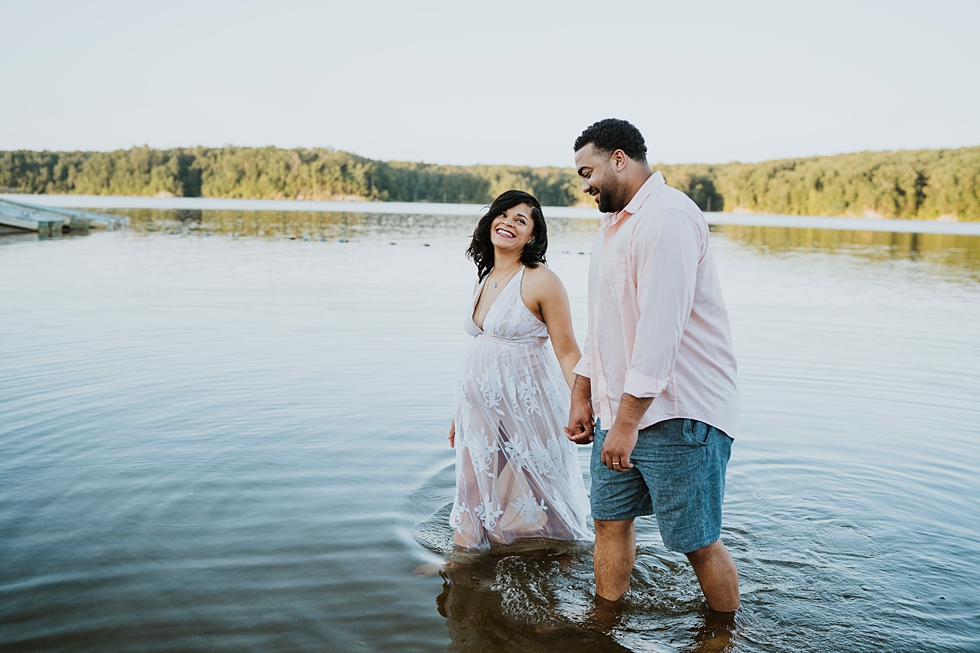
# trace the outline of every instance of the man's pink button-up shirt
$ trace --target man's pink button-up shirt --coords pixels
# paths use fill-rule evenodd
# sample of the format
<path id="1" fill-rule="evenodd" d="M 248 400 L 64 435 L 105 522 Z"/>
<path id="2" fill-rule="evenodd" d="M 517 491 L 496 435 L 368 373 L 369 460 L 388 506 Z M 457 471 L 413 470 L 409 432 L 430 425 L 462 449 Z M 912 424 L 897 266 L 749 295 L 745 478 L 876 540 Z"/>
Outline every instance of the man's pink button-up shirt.
<path id="1" fill-rule="evenodd" d="M 666 185 L 660 172 L 656 172 L 643 185 L 621 212 L 604 215 L 593 248 L 590 266 L 588 303 L 589 325 L 583 356 L 573 372 L 591 379 L 593 406 L 605 430 L 613 425 L 623 393 L 639 398 L 655 397 L 639 424 L 640 429 L 671 418 L 690 418 L 705 422 L 735 438 L 738 424 L 739 399 L 730 324 L 710 246 L 708 223 L 699 208 L 683 193 Z"/>

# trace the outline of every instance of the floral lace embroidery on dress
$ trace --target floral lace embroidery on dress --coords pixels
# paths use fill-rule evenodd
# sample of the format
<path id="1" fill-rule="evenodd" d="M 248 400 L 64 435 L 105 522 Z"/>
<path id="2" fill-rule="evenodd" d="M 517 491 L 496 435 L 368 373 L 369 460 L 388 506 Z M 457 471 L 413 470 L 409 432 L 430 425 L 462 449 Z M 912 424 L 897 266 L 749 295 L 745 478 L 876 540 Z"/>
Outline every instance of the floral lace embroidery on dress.
<path id="1" fill-rule="evenodd" d="M 530 312 L 520 295 L 523 270 L 511 280 L 490 307 L 481 330 L 471 319 L 479 288 L 468 313 L 464 328 L 474 339 L 459 368 L 457 394 L 456 431 L 456 495 L 450 518 L 457 544 L 470 548 L 485 548 L 492 543 L 509 543 L 520 537 L 542 537 L 565 540 L 590 538 L 586 522 L 588 502 L 574 446 L 564 437 L 562 428 L 568 416 L 569 392 L 549 345 L 547 327 Z"/>

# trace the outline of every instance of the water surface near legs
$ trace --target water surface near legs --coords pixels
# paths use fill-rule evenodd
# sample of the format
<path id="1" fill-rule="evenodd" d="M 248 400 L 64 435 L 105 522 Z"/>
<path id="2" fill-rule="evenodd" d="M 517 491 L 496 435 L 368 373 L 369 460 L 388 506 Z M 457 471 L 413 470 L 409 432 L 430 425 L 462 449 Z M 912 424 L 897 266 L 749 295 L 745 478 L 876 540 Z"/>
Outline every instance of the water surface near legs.
<path id="1" fill-rule="evenodd" d="M 473 223 L 455 219 L 312 215 L 293 217 L 204 214 L 136 216 L 132 230 L 48 241 L 0 239 L 0 275 L 12 281 L 0 293 L 0 627 L 2 650 L 325 650 L 348 651 L 530 650 L 975 651 L 980 637 L 975 581 L 980 575 L 980 428 L 978 242 L 765 232 L 713 231 L 712 240 L 732 319 L 742 392 L 742 425 L 730 463 L 724 536 L 742 572 L 743 607 L 731 639 L 707 614 L 685 558 L 663 550 L 654 519 L 640 519 L 638 563 L 625 610 L 611 622 L 595 612 L 589 547 L 496 553 L 441 576 L 414 577 L 416 567 L 444 560 L 417 543 L 412 531 L 437 552 L 448 530 L 440 511 L 452 497 L 452 451 L 446 444 L 456 366 L 468 341 L 461 328 L 475 277 L 463 253 Z M 593 223 L 553 220 L 549 263 L 568 287 L 577 335 L 585 334 L 585 282 Z"/>

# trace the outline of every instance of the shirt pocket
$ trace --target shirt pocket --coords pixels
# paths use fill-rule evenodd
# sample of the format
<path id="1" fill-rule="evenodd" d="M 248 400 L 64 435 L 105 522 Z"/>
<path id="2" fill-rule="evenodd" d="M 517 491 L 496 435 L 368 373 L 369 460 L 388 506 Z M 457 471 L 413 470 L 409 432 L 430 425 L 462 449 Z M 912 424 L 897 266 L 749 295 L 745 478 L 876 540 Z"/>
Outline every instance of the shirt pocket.
<path id="1" fill-rule="evenodd" d="M 626 279 L 626 258 L 625 254 L 615 254 L 604 261 L 600 269 L 600 284 L 602 291 L 604 297 L 611 300 L 619 300 L 624 295 Z"/>

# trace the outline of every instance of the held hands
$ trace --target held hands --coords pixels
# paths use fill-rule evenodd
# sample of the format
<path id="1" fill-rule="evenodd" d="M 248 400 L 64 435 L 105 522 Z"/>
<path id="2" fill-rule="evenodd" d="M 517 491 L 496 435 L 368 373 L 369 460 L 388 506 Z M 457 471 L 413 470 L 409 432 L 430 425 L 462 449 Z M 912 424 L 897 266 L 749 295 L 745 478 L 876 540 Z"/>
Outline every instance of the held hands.
<path id="1" fill-rule="evenodd" d="M 455 441 L 455 421 L 453 420 L 450 428 L 448 438 L 450 447 L 454 449 Z"/>
<path id="2" fill-rule="evenodd" d="M 586 445 L 592 443 L 594 439 L 594 435 L 591 427 L 584 431 L 585 427 L 577 427 L 581 430 L 573 433 L 569 427 L 564 427 L 564 431 L 567 438 L 572 442 L 579 445 Z"/>
<path id="3" fill-rule="evenodd" d="M 608 468 L 615 471 L 626 471 L 634 467 L 630 461 L 630 455 L 635 447 L 638 437 L 638 432 L 636 428 L 631 428 L 621 423 L 618 419 L 606 435 L 601 452 L 601 461 Z"/>
<path id="4" fill-rule="evenodd" d="M 567 438 L 574 443 L 580 445 L 586 445 L 592 442 L 594 438 L 594 423 L 592 410 L 589 401 L 573 394 L 571 401 L 568 427 L 563 428 Z"/>

